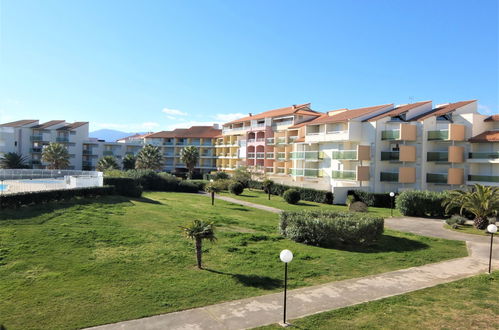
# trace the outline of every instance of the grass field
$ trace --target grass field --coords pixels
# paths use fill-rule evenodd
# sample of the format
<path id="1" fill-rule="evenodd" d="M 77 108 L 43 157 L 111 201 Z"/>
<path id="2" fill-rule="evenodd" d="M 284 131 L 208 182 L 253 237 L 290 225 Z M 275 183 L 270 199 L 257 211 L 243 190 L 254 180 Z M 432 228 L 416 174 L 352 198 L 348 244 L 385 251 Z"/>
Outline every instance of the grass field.
<path id="1" fill-rule="evenodd" d="M 330 210 L 343 211 L 348 211 L 347 207 L 343 205 L 332 205 L 312 202 L 302 201 L 295 205 L 289 204 L 280 196 L 271 195 L 271 200 L 268 200 L 268 195 L 260 190 L 253 190 L 245 189 L 243 193 L 238 196 L 227 192 L 221 193 L 222 196 L 226 196 L 246 201 L 264 205 L 288 211 L 301 210 L 313 210 L 319 208 Z M 391 210 L 386 208 L 369 207 L 369 213 L 381 216 L 387 219 L 391 214 Z M 401 214 L 398 210 L 394 209 L 393 212 L 393 216 L 400 216 Z"/>
<path id="2" fill-rule="evenodd" d="M 290 281 L 292 288 L 390 271 L 467 255 L 464 243 L 424 237 L 387 230 L 379 243 L 367 249 L 336 250 L 308 246 L 288 241 L 277 234 L 278 215 L 218 200 L 213 208 L 208 197 L 196 194 L 166 193 L 145 193 L 143 199 L 130 201 L 124 198 L 114 197 L 58 203 L 0 212 L 0 323 L 8 329 L 62 329 L 83 327 L 137 318 L 272 292 L 281 289 L 282 264 L 277 257 L 283 248 L 290 248 L 295 254 Z M 197 218 L 216 221 L 218 242 L 204 245 L 204 270 L 196 270 L 195 265 L 194 243 L 182 237 L 180 227 Z"/>
<path id="3" fill-rule="evenodd" d="M 481 275 L 406 294 L 323 313 L 291 321 L 295 328 L 303 330 L 322 329 L 326 330 L 341 329 L 492 329 L 499 329 L 499 320 L 496 315 L 499 305 L 499 272 L 495 272 L 491 275 Z M 257 328 L 261 330 L 283 329 L 277 325 Z"/>
<path id="4" fill-rule="evenodd" d="M 446 224 L 444 224 L 444 228 L 454 231 L 462 233 L 479 235 L 484 236 L 489 236 L 491 235 L 487 233 L 486 230 L 479 230 L 474 227 L 474 226 L 469 224 L 461 225 L 456 229 L 454 229 L 450 226 Z"/>

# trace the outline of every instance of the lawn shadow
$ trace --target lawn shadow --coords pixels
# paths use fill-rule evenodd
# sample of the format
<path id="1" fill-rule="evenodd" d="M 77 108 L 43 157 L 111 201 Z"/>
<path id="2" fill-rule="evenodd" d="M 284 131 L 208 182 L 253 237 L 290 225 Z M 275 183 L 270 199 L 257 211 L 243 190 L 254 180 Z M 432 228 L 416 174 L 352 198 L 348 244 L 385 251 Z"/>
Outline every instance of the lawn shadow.
<path id="1" fill-rule="evenodd" d="M 430 247 L 429 245 L 416 240 L 414 240 L 402 237 L 398 237 L 384 234 L 375 244 L 368 246 L 335 245 L 335 246 L 330 247 L 335 249 L 352 252 L 367 253 L 373 253 L 396 252 L 406 252 L 427 249 Z"/>
<path id="2" fill-rule="evenodd" d="M 311 204 L 304 202 L 299 202 L 295 205 L 303 206 L 312 207 L 318 207 L 318 205 Z"/>
<path id="3" fill-rule="evenodd" d="M 165 204 L 159 201 L 155 200 L 144 197 L 139 197 L 141 198 L 134 198 L 133 200 L 135 201 L 147 203 L 152 204 L 160 205 L 164 205 Z"/>
<path id="4" fill-rule="evenodd" d="M 254 196 L 243 194 L 239 195 L 243 197 L 253 198 L 257 198 L 259 196 Z"/>
<path id="5" fill-rule="evenodd" d="M 234 210 L 238 211 L 242 211 L 249 212 L 249 209 L 242 207 L 230 207 L 228 208 Z"/>
<path id="6" fill-rule="evenodd" d="M 277 279 L 266 276 L 253 275 L 237 274 L 228 273 L 215 270 L 207 268 L 202 268 L 207 271 L 218 274 L 230 276 L 232 277 L 245 286 L 255 287 L 266 290 L 271 290 L 277 288 L 282 287 L 283 284 L 281 279 Z"/>

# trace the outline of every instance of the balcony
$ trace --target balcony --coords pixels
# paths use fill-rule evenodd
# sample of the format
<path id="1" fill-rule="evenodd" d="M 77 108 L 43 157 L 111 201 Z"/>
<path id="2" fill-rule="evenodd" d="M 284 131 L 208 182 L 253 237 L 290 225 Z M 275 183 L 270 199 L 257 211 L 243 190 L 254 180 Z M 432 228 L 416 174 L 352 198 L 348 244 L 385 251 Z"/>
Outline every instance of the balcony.
<path id="1" fill-rule="evenodd" d="M 280 137 L 276 139 L 276 143 L 279 144 L 286 144 L 286 138 L 284 137 Z"/>
<path id="2" fill-rule="evenodd" d="M 256 158 L 259 159 L 264 159 L 265 157 L 265 153 L 263 152 L 260 152 L 256 153 Z"/>
<path id="3" fill-rule="evenodd" d="M 289 142 L 292 143 L 294 143 L 298 138 L 298 136 L 289 136 L 288 139 L 289 137 Z"/>
<path id="4" fill-rule="evenodd" d="M 113 156 L 114 154 L 115 153 L 111 150 L 105 150 L 104 152 L 103 150 L 103 155 L 106 156 Z"/>
<path id="5" fill-rule="evenodd" d="M 388 172 L 381 172 L 380 175 L 380 181 L 383 182 L 398 182 L 399 180 L 399 175 L 398 173 Z"/>
<path id="6" fill-rule="evenodd" d="M 332 172 L 332 178 L 335 179 L 352 180 L 356 180 L 356 171 L 354 170 L 346 170 L 342 171 L 334 170 Z"/>
<path id="7" fill-rule="evenodd" d="M 448 162 L 448 152 L 427 152 L 427 161 L 440 162 Z"/>
<path id="8" fill-rule="evenodd" d="M 399 161 L 400 153 L 399 151 L 382 151 L 381 154 L 381 160 L 384 161 Z"/>
<path id="9" fill-rule="evenodd" d="M 266 158 L 269 159 L 274 159 L 274 153 L 273 152 L 269 152 L 266 154 Z"/>
<path id="10" fill-rule="evenodd" d="M 274 138 L 267 138 L 267 142 L 265 142 L 269 145 L 273 145 L 274 143 Z"/>
<path id="11" fill-rule="evenodd" d="M 332 159 L 339 160 L 356 160 L 357 158 L 357 151 L 355 150 L 340 150 L 338 151 L 333 151 L 332 154 Z"/>
<path id="12" fill-rule="evenodd" d="M 56 137 L 56 142 L 64 143 L 68 143 L 69 141 L 69 137 L 63 136 L 58 136 L 60 137 Z"/>
<path id="13" fill-rule="evenodd" d="M 316 161 L 317 161 L 323 158 L 323 153 L 318 151 L 303 151 L 301 152 L 291 152 L 291 159 L 296 160 Z"/>
<path id="14" fill-rule="evenodd" d="M 495 159 L 499 159 L 499 152 L 473 152 L 469 153 L 469 159 L 484 159 L 488 160 Z"/>
<path id="15" fill-rule="evenodd" d="M 30 149 L 31 153 L 40 153 L 42 152 L 42 148 L 40 147 L 38 148 L 32 148 Z"/>
<path id="16" fill-rule="evenodd" d="M 256 140 L 255 138 L 256 142 L 264 142 L 265 140 L 265 138 L 256 138 Z"/>
<path id="17" fill-rule="evenodd" d="M 433 131 L 428 131 L 428 141 L 439 141 L 448 140 L 449 138 L 449 130 L 435 130 Z"/>
<path id="18" fill-rule="evenodd" d="M 173 146 L 174 144 L 174 142 L 172 141 L 166 141 L 165 143 L 164 141 L 162 145 L 165 146 Z"/>
<path id="19" fill-rule="evenodd" d="M 432 183 L 447 184 L 447 180 L 448 176 L 447 174 L 437 174 L 427 173 L 426 176 L 426 182 L 428 183 Z"/>
<path id="20" fill-rule="evenodd" d="M 85 155 L 92 155 L 92 150 L 87 149 L 83 149 L 82 154 Z"/>
<path id="21" fill-rule="evenodd" d="M 30 136 L 30 140 L 33 141 L 43 141 L 43 136 L 41 135 L 32 135 L 34 136 Z"/>
<path id="22" fill-rule="evenodd" d="M 293 168 L 290 170 L 290 174 L 294 176 L 309 177 L 319 177 L 321 172 L 319 169 L 303 168 Z"/>
<path id="23" fill-rule="evenodd" d="M 256 139 L 247 139 L 248 144 L 249 143 L 253 143 L 256 142 Z"/>
<path id="24" fill-rule="evenodd" d="M 32 160 L 31 163 L 33 165 L 41 165 L 41 160 Z"/>
<path id="25" fill-rule="evenodd" d="M 92 162 L 90 161 L 82 161 L 82 166 L 87 167 L 92 167 L 94 166 Z"/>
<path id="26" fill-rule="evenodd" d="M 255 158 L 255 154 L 256 155 L 253 151 L 253 153 L 247 153 L 247 158 Z"/>
<path id="27" fill-rule="evenodd" d="M 286 153 L 282 152 L 278 152 L 280 153 L 277 153 L 277 160 L 283 161 L 286 160 Z"/>
<path id="28" fill-rule="evenodd" d="M 277 167 L 276 170 L 276 174 L 282 174 L 280 175 L 286 174 L 286 170 L 285 167 Z"/>
<path id="29" fill-rule="evenodd" d="M 167 157 L 174 157 L 174 154 L 172 153 L 166 153 L 162 156 Z"/>
<path id="30" fill-rule="evenodd" d="M 468 175 L 468 181 L 484 182 L 488 182 L 499 183 L 499 176 L 481 175 Z"/>
<path id="31" fill-rule="evenodd" d="M 400 138 L 400 130 L 383 130 L 381 135 L 381 139 L 384 140 L 399 140 Z"/>

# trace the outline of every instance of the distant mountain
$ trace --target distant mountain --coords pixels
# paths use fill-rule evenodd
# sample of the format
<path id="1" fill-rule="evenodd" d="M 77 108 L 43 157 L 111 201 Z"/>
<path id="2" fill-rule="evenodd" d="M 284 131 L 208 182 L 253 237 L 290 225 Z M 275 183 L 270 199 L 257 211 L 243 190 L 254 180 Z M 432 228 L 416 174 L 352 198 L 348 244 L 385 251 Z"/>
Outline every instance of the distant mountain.
<path id="1" fill-rule="evenodd" d="M 89 133 L 89 136 L 93 138 L 97 138 L 109 142 L 113 142 L 119 139 L 139 133 L 140 134 L 145 134 L 140 132 L 134 133 L 129 133 L 116 130 L 108 129 L 101 129 Z"/>

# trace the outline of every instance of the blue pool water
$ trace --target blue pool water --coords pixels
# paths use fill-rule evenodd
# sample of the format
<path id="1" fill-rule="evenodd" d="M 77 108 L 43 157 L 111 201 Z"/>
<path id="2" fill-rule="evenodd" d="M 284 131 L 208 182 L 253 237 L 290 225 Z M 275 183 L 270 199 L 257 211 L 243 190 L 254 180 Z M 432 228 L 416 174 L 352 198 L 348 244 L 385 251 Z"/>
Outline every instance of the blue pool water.
<path id="1" fill-rule="evenodd" d="M 62 180 L 21 180 L 18 182 L 22 183 L 43 184 L 56 184 L 61 183 L 64 181 Z"/>
<path id="2" fill-rule="evenodd" d="M 7 189 L 7 185 L 1 184 L 0 185 L 0 191 L 6 190 Z"/>

